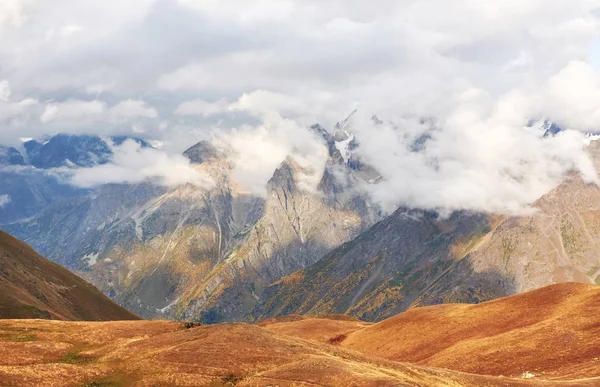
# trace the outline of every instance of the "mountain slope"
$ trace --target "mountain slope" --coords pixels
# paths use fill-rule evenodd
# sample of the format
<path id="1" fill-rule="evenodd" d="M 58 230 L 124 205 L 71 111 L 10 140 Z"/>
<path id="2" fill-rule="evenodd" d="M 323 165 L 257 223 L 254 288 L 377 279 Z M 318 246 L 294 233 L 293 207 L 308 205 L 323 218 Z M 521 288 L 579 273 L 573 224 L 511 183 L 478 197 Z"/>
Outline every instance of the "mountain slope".
<path id="1" fill-rule="evenodd" d="M 446 292 L 446 296 L 456 302 L 475 302 L 500 297 L 512 291 L 512 282 L 494 272 L 474 273 L 467 261 L 460 259 L 471 246 L 471 240 L 476 240 L 489 231 L 492 224 L 488 217 L 478 214 L 458 213 L 445 220 L 437 219 L 435 214 L 400 209 L 392 215 L 377 224 L 352 241 L 340 246 L 314 265 L 291 275 L 268 287 L 249 318 L 255 320 L 290 314 L 326 315 L 331 314 L 346 314 L 367 321 L 375 321 L 390 317 L 409 308 L 413 302 L 448 273 L 454 271 L 466 286 Z"/>
<path id="2" fill-rule="evenodd" d="M 169 189 L 155 187 L 149 184 L 104 186 L 74 200 L 59 200 L 34 217 L 3 226 L 8 231 L 26 241 L 49 258 L 75 271 L 119 303 L 143 317 L 166 317 L 213 322 L 242 320 L 255 305 L 264 288 L 283 277 L 312 264 L 340 244 L 352 239 L 379 219 L 378 208 L 370 204 L 366 196 L 347 188 L 357 184 L 358 180 L 353 171 L 344 164 L 339 152 L 326 132 L 318 131 L 330 152 L 330 159 L 316 192 L 308 192 L 300 188 L 299 179 L 305 171 L 292 159 L 284 160 L 269 182 L 266 196 L 260 197 L 244 190 L 231 176 L 233 165 L 225 153 L 203 141 L 185 152 L 196 170 L 211 176 L 216 184 L 209 188 L 186 185 Z"/>
<path id="3" fill-rule="evenodd" d="M 544 378 L 574 378 L 596 376 L 600 371 L 600 286 L 575 283 L 563 283 L 519 295 L 475 305 L 444 305 L 414 309 L 379 323 L 348 334 L 340 346 L 387 359 L 480 374 L 493 375 L 518 376 L 525 372 L 530 372 Z"/>
<path id="4" fill-rule="evenodd" d="M 458 302 L 475 303 L 527 291 L 559 282 L 572 281 L 587 283 L 600 282 L 600 187 L 584 183 L 578 174 L 572 173 L 555 189 L 538 200 L 533 206 L 537 211 L 531 214 L 518 217 L 503 217 L 486 214 L 455 213 L 445 221 L 418 211 L 400 210 L 364 233 L 355 240 L 342 246 L 314 265 L 271 285 L 265 292 L 249 318 L 255 320 L 289 314 L 345 314 L 370 321 L 379 321 L 412 307 Z M 588 150 L 596 161 L 600 160 L 600 142 L 594 141 Z"/>
<path id="5" fill-rule="evenodd" d="M 47 318 L 65 320 L 133 320 L 139 318 L 115 304 L 92 286 L 60 266 L 49 261 L 39 255 L 30 247 L 0 230 L 0 318 Z"/>
<path id="6" fill-rule="evenodd" d="M 22 154 L 16 149 L 0 145 L 0 197 L 6 198 L 0 204 L 0 224 L 4 225 L 37 215 L 51 205 L 63 199 L 70 200 L 74 197 L 78 199 L 90 195 L 91 190 L 79 188 L 69 184 L 66 172 L 72 168 L 88 167 L 109 162 L 113 156 L 112 144 L 119 145 L 128 140 L 136 141 L 141 147 L 151 147 L 144 140 L 128 137 L 111 137 L 105 139 L 97 136 L 57 134 L 44 143 L 33 140 L 28 141 L 23 144 L 24 149 Z"/>

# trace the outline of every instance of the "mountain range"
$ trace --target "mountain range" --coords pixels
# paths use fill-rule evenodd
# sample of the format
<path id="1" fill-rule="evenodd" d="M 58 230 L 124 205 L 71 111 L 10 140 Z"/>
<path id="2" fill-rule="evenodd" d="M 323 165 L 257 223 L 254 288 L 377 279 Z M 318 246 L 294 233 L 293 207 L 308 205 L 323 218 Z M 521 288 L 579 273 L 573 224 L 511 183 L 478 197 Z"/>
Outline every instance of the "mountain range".
<path id="1" fill-rule="evenodd" d="M 167 189 L 149 183 L 133 185 L 105 185 L 84 194 L 55 201 L 33 216 L 3 225 L 4 229 L 27 242 L 50 259 L 75 271 L 122 305 L 146 318 L 164 317 L 214 322 L 243 320 L 255 305 L 264 288 L 285 276 L 316 262 L 329 251 L 354 238 L 381 218 L 380 210 L 367 197 L 351 187 L 363 181 L 357 172 L 346 165 L 332 137 L 317 125 L 312 129 L 321 136 L 329 152 L 328 167 L 318 186 L 318 192 L 309 193 L 298 187 L 298 176 L 304 171 L 292 158 L 285 159 L 268 183 L 266 198 L 245 192 L 231 177 L 232 162 L 208 142 L 197 144 L 184 153 L 197 170 L 211 176 L 216 185 L 209 189 L 188 185 Z"/>
<path id="2" fill-rule="evenodd" d="M 434 212 L 402 207 L 387 216 L 360 188 L 367 184 L 377 184 L 379 173 L 351 152 L 359 143 L 342 121 L 332 134 L 316 124 L 311 130 L 321 137 L 330 157 L 316 193 L 303 190 L 299 183 L 303 168 L 290 157 L 283 161 L 269 180 L 265 197 L 245 191 L 232 176 L 233 164 L 227 152 L 204 140 L 183 152 L 195 169 L 210 176 L 216 184 L 208 189 L 189 184 L 168 189 L 149 182 L 137 184 L 109 184 L 90 189 L 72 187 L 50 172 L 60 167 L 79 168 L 111 161 L 111 146 L 125 138 L 104 139 L 97 137 L 60 135 L 45 142 L 26 141 L 22 166 L 13 149 L 9 152 L 17 163 L 1 169 L 16 182 L 0 188 L 0 193 L 15 199 L 0 209 L 1 228 L 27 242 L 40 253 L 80 275 L 118 303 L 144 318 L 172 318 L 214 323 L 226 321 L 256 321 L 287 314 L 319 315 L 344 314 L 368 321 L 379 321 L 415 307 L 455 302 L 478 303 L 565 281 L 595 283 L 600 274 L 598 221 L 595 215 L 600 207 L 600 188 L 584 183 L 577 174 L 570 174 L 561 185 L 532 204 L 536 211 L 526 216 L 508 216 L 462 211 L 443 217 Z M 26 185 L 25 191 L 38 192 L 51 186 L 45 179 L 54 181 L 58 189 L 30 200 L 28 195 L 12 195 L 15 186 Z M 593 141 L 588 150 L 596 161 L 600 160 L 600 145 Z M 35 176 L 33 183 L 20 179 L 25 172 Z M 553 135 L 545 123 L 544 135 Z M 14 210 L 26 206 L 28 211 Z"/>

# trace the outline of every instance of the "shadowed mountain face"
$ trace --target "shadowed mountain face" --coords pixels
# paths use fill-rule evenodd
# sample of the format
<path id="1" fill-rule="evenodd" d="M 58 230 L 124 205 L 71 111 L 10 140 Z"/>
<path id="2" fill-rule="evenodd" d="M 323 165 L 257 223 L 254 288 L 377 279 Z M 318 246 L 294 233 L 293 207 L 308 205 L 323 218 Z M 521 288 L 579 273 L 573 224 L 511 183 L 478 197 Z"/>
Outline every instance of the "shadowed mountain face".
<path id="1" fill-rule="evenodd" d="M 0 146 L 0 166 L 13 165 L 24 165 L 25 163 L 24 158 L 16 148 L 10 147 Z"/>
<path id="2" fill-rule="evenodd" d="M 62 199 L 86 196 L 90 193 L 90 189 L 82 189 L 69 185 L 62 174 L 58 172 L 60 168 L 71 168 L 88 167 L 109 162 L 113 155 L 110 143 L 118 145 L 129 139 L 134 140 L 143 147 L 151 146 L 142 140 L 128 137 L 113 137 L 106 139 L 95 136 L 58 134 L 44 143 L 33 140 L 28 141 L 23 144 L 23 153 L 14 148 L 0 146 L 0 198 L 5 198 L 0 201 L 0 224 L 5 224 L 28 218 L 37 214 L 50 205 Z"/>
<path id="3" fill-rule="evenodd" d="M 114 303 L 95 288 L 67 270 L 43 258 L 28 246 L 0 230 L 0 318 L 31 318 L 46 319 L 103 321 L 110 320 L 134 320 L 138 318 L 128 311 Z"/>
<path id="4" fill-rule="evenodd" d="M 377 224 L 354 240 L 336 249 L 314 265 L 273 284 L 264 291 L 262 300 L 253 311 L 252 318 L 256 320 L 280 315 L 293 314 L 321 315 L 326 314 L 345 314 L 369 321 L 377 321 L 394 315 L 408 308 L 426 295 L 432 298 L 434 304 L 443 301 L 468 303 L 479 302 L 513 293 L 514 285 L 510 278 L 493 271 L 476 273 L 467 260 L 462 259 L 481 237 L 490 231 L 491 222 L 485 215 L 458 213 L 446 220 L 438 220 L 435 214 L 399 209 L 396 213 Z M 451 287 L 446 283 L 450 277 L 454 281 Z"/>
<path id="5" fill-rule="evenodd" d="M 31 165 L 40 169 L 47 169 L 67 166 L 90 167 L 99 164 L 104 164 L 110 161 L 112 154 L 110 143 L 118 146 L 128 139 L 132 139 L 143 147 L 151 147 L 144 140 L 121 136 L 115 137 L 111 137 L 107 140 L 101 138 L 97 136 L 59 134 L 50 138 L 47 142 L 43 143 L 33 140 L 24 143 L 27 156 Z"/>
<path id="6" fill-rule="evenodd" d="M 571 283 L 553 286 L 533 292 L 476 305 L 444 305 L 415 309 L 374 325 L 342 316 L 318 318 L 288 316 L 254 325 L 237 323 L 202 326 L 163 321 L 109 322 L 100 323 L 0 320 L 0 385 L 69 386 L 73 385 L 164 386 L 305 386 L 412 386 L 435 387 L 525 386 L 595 386 L 599 385 L 600 357 L 600 287 Z"/>

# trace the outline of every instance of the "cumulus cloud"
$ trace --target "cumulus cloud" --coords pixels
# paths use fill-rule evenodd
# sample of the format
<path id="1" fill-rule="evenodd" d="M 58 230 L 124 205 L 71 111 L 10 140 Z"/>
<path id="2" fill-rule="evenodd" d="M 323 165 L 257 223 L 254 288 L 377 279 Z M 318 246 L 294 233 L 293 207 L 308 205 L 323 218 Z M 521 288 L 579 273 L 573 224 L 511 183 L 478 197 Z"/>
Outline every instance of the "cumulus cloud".
<path id="1" fill-rule="evenodd" d="M 523 214 L 532 211 L 530 204 L 559 184 L 570 171 L 579 171 L 586 182 L 598 184 L 599 180 L 592 162 L 585 149 L 589 141 L 582 133 L 570 130 L 545 138 L 545 131 L 538 128 L 521 125 L 529 116 L 523 115 L 519 105 L 523 103 L 522 96 L 508 95 L 496 106 L 488 106 L 485 97 L 474 92 L 470 97 L 462 96 L 463 101 L 454 114 L 443 121 L 434 123 L 417 120 L 406 120 L 395 123 L 377 123 L 358 114 L 352 127 L 361 143 L 355 152 L 362 160 L 376 168 L 383 178 L 377 184 L 364 187 L 379 204 L 391 211 L 400 205 L 437 210 L 443 212 L 465 209 L 513 214 Z"/>
<path id="2" fill-rule="evenodd" d="M 356 108 L 367 118 L 374 114 L 391 124 L 373 126 L 368 119 L 357 120 L 353 127 L 362 144 L 356 152 L 380 169 L 385 179 L 377 186 L 368 186 L 376 200 L 433 208 L 441 206 L 515 212 L 558 183 L 569 169 L 581 170 L 590 181 L 596 180 L 581 145 L 586 140 L 581 133 L 600 130 L 600 86 L 598 67 L 600 0 L 553 0 L 551 8 L 545 0 L 502 1 L 460 0 L 395 1 L 383 0 L 372 3 L 356 0 L 135 0 L 43 1 L 9 0 L 0 4 L 0 58 L 1 78 L 10 81 L 10 88 L 0 86 L 0 140 L 4 142 L 60 131 L 94 133 L 138 134 L 164 143 L 164 150 L 176 154 L 213 131 L 237 153 L 237 175 L 252 189 L 261 190 L 275 167 L 290 154 L 319 176 L 325 158 L 319 144 L 305 128 L 317 122 L 330 129 Z M 525 125 L 533 118 L 547 118 L 570 130 L 548 139 Z M 420 136 L 427 138 L 420 152 L 409 151 Z M 436 117 L 434 129 L 419 124 L 423 117 Z M 415 189 L 402 188 L 403 180 Z"/>
<path id="3" fill-rule="evenodd" d="M 557 74 L 550 78 L 543 101 L 545 110 L 545 115 L 549 116 L 561 126 L 583 131 L 594 132 L 600 131 L 600 88 L 600 76 L 592 66 L 584 62 L 578 61 L 573 61 Z"/>
<path id="4" fill-rule="evenodd" d="M 129 100 L 122 101 L 118 104 L 108 109 L 108 116 L 109 120 L 117 122 L 125 122 L 132 118 L 157 118 L 158 114 L 155 109 L 148 106 L 144 101 L 128 99 Z"/>
<path id="5" fill-rule="evenodd" d="M 12 202 L 12 201 L 10 196 L 5 194 L 6 195 L 0 195 L 0 209 L 1 209 Z"/>
<path id="6" fill-rule="evenodd" d="M 237 129 L 227 133 L 220 133 L 214 141 L 222 151 L 227 153 L 234 165 L 233 178 L 246 189 L 257 194 L 265 194 L 268 180 L 273 176 L 273 172 L 289 157 L 299 168 L 297 172 L 297 178 L 300 188 L 310 192 L 316 192 L 317 186 L 322 178 L 328 153 L 322 141 L 316 135 L 293 121 L 285 119 L 274 113 L 265 116 L 263 124 L 255 127 L 249 126 Z"/>
<path id="7" fill-rule="evenodd" d="M 39 102 L 34 99 L 29 98 L 18 101 L 11 101 L 11 90 L 9 82 L 3 79 L 0 83 L 0 128 L 4 126 L 5 127 L 13 126 L 18 128 L 23 121 L 27 121 L 27 118 L 33 114 L 32 108 L 36 107 Z"/>
<path id="8" fill-rule="evenodd" d="M 119 146 L 112 146 L 113 158 L 109 164 L 98 165 L 90 168 L 81 168 L 71 170 L 70 182 L 75 185 L 86 188 L 95 187 L 103 184 L 118 183 L 136 184 L 145 181 L 151 181 L 162 186 L 173 187 L 186 184 L 192 184 L 201 188 L 210 188 L 213 184 L 212 179 L 207 175 L 193 168 L 188 159 L 181 155 L 173 156 L 152 148 L 144 148 L 138 143 L 132 140 L 127 140 Z"/>
<path id="9" fill-rule="evenodd" d="M 23 5 L 24 1 L 20 0 L 4 0 L 0 5 L 0 28 L 7 26 L 11 26 L 15 27 L 20 26 L 23 22 Z"/>
<path id="10" fill-rule="evenodd" d="M 153 108 L 148 106 L 146 102 L 139 100 L 134 100 L 130 99 L 122 101 L 111 107 L 107 107 L 106 103 L 96 100 L 88 101 L 71 99 L 63 102 L 54 103 L 49 103 L 40 117 L 40 122 L 61 127 L 72 127 L 91 126 L 102 123 L 121 124 L 132 122 L 137 119 L 153 119 L 158 117 L 157 111 Z M 134 124 L 133 131 L 136 132 Z"/>
<path id="11" fill-rule="evenodd" d="M 199 99 L 196 99 L 188 101 L 182 102 L 175 111 L 175 114 L 185 116 L 199 116 L 208 117 L 216 115 L 225 113 L 230 111 L 230 107 L 226 100 L 222 99 L 215 102 L 210 102 Z"/>
<path id="12" fill-rule="evenodd" d="M 80 125 L 95 119 L 104 113 L 106 109 L 105 104 L 99 101 L 69 100 L 61 103 L 52 103 L 46 106 L 44 113 L 41 115 L 40 120 L 43 123 L 50 123 L 56 121 L 65 123 L 68 122 Z"/>

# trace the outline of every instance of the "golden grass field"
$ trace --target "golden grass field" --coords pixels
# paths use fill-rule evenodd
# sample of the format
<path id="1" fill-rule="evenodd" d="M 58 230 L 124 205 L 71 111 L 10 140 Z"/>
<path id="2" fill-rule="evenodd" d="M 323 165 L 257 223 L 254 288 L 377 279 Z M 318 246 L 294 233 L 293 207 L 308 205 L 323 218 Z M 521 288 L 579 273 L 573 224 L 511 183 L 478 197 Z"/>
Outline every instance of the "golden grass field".
<path id="1" fill-rule="evenodd" d="M 0 320 L 0 386 L 346 386 L 600 386 L 600 287 L 579 284 L 561 284 L 525 294 L 476 305 L 445 305 L 412 310 L 377 324 L 370 324 L 340 316 L 319 319 L 296 316 L 267 320 L 257 325 L 238 323 L 185 328 L 182 323 L 162 321 L 79 322 L 36 320 Z"/>

